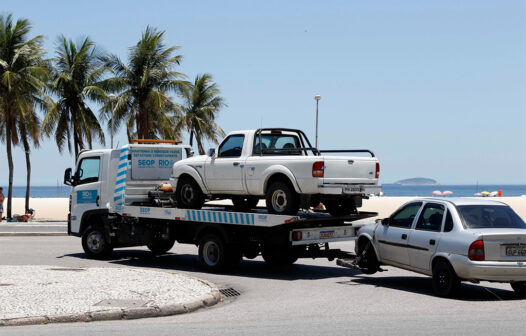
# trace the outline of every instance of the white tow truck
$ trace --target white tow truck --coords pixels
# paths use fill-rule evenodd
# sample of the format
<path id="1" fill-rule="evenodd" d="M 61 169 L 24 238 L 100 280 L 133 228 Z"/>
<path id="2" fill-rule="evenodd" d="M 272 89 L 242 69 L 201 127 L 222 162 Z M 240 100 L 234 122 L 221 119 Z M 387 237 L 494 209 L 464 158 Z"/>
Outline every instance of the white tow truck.
<path id="1" fill-rule="evenodd" d="M 349 257 L 350 252 L 329 248 L 330 242 L 355 240 L 359 227 L 353 221 L 370 217 L 377 213 L 358 213 L 336 217 L 324 212 L 307 211 L 289 215 L 269 214 L 264 208 L 252 207 L 242 212 L 232 210 L 234 206 L 205 204 L 201 209 L 187 209 L 179 207 L 175 200 L 173 188 L 169 183 L 173 165 L 180 160 L 192 156 L 191 148 L 174 142 L 142 140 L 116 149 L 90 150 L 80 152 L 74 170 L 67 168 L 64 175 L 64 183 L 72 187 L 70 197 L 70 212 L 68 216 L 68 234 L 82 238 L 82 247 L 87 255 L 94 258 L 108 258 L 114 248 L 146 245 L 154 254 L 162 254 L 171 249 L 175 242 L 198 245 L 199 249 L 199 260 L 207 271 L 221 271 L 234 266 L 244 257 L 251 259 L 261 254 L 267 263 L 284 265 L 293 263 L 299 258 L 325 258 L 332 259 Z"/>

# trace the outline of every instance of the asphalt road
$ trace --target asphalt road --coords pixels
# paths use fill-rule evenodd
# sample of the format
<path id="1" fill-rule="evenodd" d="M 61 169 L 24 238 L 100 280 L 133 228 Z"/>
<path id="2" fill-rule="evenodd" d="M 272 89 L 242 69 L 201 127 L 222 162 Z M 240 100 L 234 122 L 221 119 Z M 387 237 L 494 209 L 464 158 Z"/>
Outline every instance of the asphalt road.
<path id="1" fill-rule="evenodd" d="M 455 299 L 444 299 L 433 296 L 430 278 L 388 267 L 388 271 L 369 276 L 340 267 L 326 260 L 301 260 L 289 269 L 271 269 L 260 259 L 243 261 L 237 271 L 229 274 L 210 274 L 200 272 L 195 246 L 176 244 L 171 253 L 160 257 L 153 257 L 147 250 L 139 248 L 119 250 L 109 262 L 85 259 L 78 237 L 0 237 L 0 264 L 16 265 L 38 264 L 71 267 L 135 267 L 180 272 L 214 282 L 221 288 L 233 288 L 242 294 L 213 307 L 190 314 L 169 317 L 124 321 L 0 328 L 0 335 L 91 335 L 95 334 L 130 335 L 180 335 L 185 334 L 208 335 L 270 335 L 317 335 L 321 334 L 346 335 L 353 333 L 405 335 L 410 334 L 520 335 L 526 330 L 526 300 L 516 300 L 508 284 L 463 284 L 461 295 Z M 352 243 L 340 243 L 333 246 L 344 249 L 352 249 Z"/>

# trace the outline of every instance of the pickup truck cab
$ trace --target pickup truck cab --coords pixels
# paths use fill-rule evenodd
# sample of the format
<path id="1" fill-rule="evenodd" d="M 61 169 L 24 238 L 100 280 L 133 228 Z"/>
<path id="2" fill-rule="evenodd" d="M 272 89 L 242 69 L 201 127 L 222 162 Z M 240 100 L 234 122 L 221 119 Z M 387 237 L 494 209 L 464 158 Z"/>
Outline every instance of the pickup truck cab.
<path id="1" fill-rule="evenodd" d="M 356 212 L 366 194 L 379 192 L 379 162 L 370 150 L 337 150 L 323 151 L 313 147 L 303 132 L 299 130 L 279 128 L 271 128 L 230 132 L 217 149 L 211 149 L 207 155 L 198 156 L 176 162 L 173 167 L 171 182 L 175 190 L 178 206 L 193 209 L 200 209 L 205 199 L 230 198 L 237 210 L 246 210 L 255 207 L 261 198 L 265 198 L 267 210 L 273 214 L 296 214 L 299 208 L 308 208 L 323 202 L 330 214 L 341 216 Z M 324 156 L 324 152 L 340 152 L 365 153 L 371 157 L 357 156 Z"/>

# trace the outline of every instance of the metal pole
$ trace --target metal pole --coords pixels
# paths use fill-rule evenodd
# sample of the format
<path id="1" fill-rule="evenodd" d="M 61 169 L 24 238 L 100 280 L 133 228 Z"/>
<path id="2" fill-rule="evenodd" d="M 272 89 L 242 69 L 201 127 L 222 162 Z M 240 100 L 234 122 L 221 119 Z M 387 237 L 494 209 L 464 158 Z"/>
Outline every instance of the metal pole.
<path id="1" fill-rule="evenodd" d="M 113 142 L 114 132 L 113 128 L 114 122 L 114 101 L 112 98 L 111 106 L 112 104 L 112 109 L 111 126 L 110 133 L 111 143 L 111 147 L 113 150 Z"/>
<path id="2" fill-rule="evenodd" d="M 321 97 L 320 95 L 315 95 L 314 99 L 316 100 L 316 126 L 315 143 L 315 147 L 318 148 L 318 104 Z"/>

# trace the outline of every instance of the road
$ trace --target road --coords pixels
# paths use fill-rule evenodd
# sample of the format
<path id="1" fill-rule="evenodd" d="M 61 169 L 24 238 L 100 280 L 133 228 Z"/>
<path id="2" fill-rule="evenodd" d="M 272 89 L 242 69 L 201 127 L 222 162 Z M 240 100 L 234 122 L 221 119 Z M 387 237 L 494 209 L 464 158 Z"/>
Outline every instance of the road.
<path id="1" fill-rule="evenodd" d="M 243 261 L 237 271 L 227 274 L 210 274 L 200 272 L 195 246 L 176 244 L 171 253 L 160 257 L 153 257 L 147 250 L 140 248 L 118 250 L 111 261 L 99 261 L 86 259 L 80 246 L 80 239 L 72 237 L 0 237 L 0 263 L 12 265 L 52 265 L 70 267 L 137 267 L 172 272 L 180 272 L 214 282 L 221 288 L 233 288 L 241 294 L 211 308 L 184 315 L 140 320 L 1 328 L 0 335 L 85 335 L 102 334 L 123 335 L 180 335 L 185 334 L 208 335 L 270 335 L 310 335 L 329 334 L 336 335 L 389 333 L 393 335 L 422 334 L 508 335 L 523 334 L 526 327 L 525 311 L 526 300 L 515 300 L 509 285 L 484 283 L 483 285 L 463 284 L 461 297 L 454 299 L 445 299 L 434 297 L 428 277 L 388 267 L 388 271 L 369 276 L 337 266 L 326 260 L 301 260 L 289 269 L 272 269 L 267 267 L 261 258 Z M 351 243 L 338 243 L 334 247 L 351 250 Z"/>

